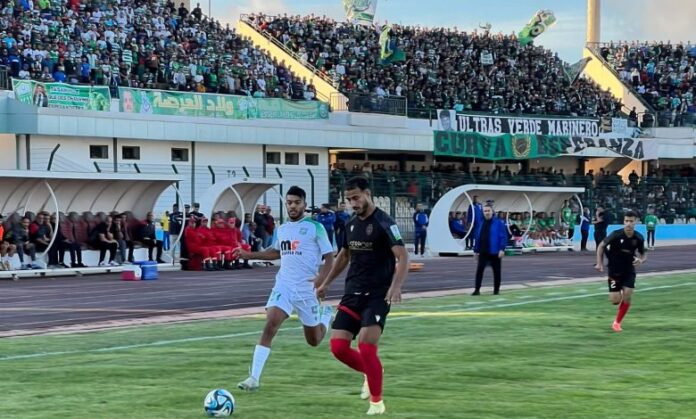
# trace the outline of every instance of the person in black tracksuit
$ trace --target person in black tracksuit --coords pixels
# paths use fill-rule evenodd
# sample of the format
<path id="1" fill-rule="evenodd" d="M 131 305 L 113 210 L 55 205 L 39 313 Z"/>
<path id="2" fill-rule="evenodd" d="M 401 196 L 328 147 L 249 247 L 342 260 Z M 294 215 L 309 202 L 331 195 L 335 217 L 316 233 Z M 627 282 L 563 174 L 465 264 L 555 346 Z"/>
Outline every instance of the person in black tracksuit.
<path id="1" fill-rule="evenodd" d="M 607 230 L 608 224 L 606 218 L 606 213 L 603 207 L 598 206 L 596 210 L 595 221 L 593 222 L 594 226 L 594 239 L 597 247 L 599 247 L 600 243 L 606 238 L 607 234 Z"/>

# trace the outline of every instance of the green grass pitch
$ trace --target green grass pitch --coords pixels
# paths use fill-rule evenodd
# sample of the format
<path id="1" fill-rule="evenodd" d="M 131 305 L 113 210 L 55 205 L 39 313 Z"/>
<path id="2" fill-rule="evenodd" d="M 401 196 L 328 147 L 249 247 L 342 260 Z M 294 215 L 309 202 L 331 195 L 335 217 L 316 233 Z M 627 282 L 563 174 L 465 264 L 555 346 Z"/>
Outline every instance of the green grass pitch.
<path id="1" fill-rule="evenodd" d="M 504 291 L 501 296 L 458 296 L 412 300 L 393 307 L 380 348 L 385 371 L 384 397 L 389 418 L 662 418 L 696 417 L 696 303 L 696 274 L 685 274 L 639 279 L 633 305 L 625 320 L 623 334 L 610 331 L 616 309 L 608 303 L 604 283 L 594 283 Z M 290 319 L 278 336 L 262 378 L 261 391 L 246 395 L 235 388 L 236 383 L 246 377 L 251 355 L 264 320 L 259 317 L 146 326 L 79 334 L 0 339 L 0 418 L 203 418 L 202 399 L 211 388 L 226 387 L 237 399 L 233 417 L 255 419 L 355 418 L 364 416 L 368 403 L 359 399 L 362 377 L 332 358 L 326 340 L 316 349 L 305 344 L 297 319 Z"/>

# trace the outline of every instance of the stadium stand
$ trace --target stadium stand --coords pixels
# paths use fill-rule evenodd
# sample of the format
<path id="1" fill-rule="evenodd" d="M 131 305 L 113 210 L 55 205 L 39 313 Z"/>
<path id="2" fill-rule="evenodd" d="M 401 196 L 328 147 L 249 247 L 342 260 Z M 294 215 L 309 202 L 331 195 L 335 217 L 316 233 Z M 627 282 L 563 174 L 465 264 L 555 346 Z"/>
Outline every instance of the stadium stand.
<path id="1" fill-rule="evenodd" d="M 224 93 L 293 99 L 314 99 L 312 84 L 294 77 L 282 62 L 277 62 L 236 34 L 235 30 L 203 15 L 190 13 L 184 6 L 176 7 L 173 1 L 146 0 L 126 0 L 110 2 L 92 0 L 40 2 L 1 0 L 0 22 L 2 46 L 0 62 L 9 77 L 47 82 L 61 82 L 112 86 L 112 95 L 117 96 L 117 86 L 216 93 Z M 49 5 L 41 10 L 41 4 Z"/>
<path id="2" fill-rule="evenodd" d="M 696 105 L 694 98 L 696 91 L 696 45 L 680 43 L 676 44 L 660 42 L 637 42 L 616 42 L 594 45 L 595 50 L 618 74 L 621 80 L 636 91 L 658 114 L 658 126 L 683 126 L 696 124 Z"/>
<path id="3" fill-rule="evenodd" d="M 394 38 L 398 40 L 398 47 L 406 52 L 406 61 L 380 65 L 379 33 L 375 28 L 355 27 L 349 24 L 318 16 L 278 16 L 250 15 L 243 18 L 267 36 L 278 40 L 303 62 L 310 64 L 318 69 L 321 77 L 330 79 L 345 94 L 357 93 L 373 95 L 377 98 L 394 97 L 406 97 L 409 107 L 409 116 L 418 116 L 420 111 L 443 108 L 501 113 L 547 114 L 588 116 L 613 115 L 621 109 L 621 105 L 609 92 L 603 91 L 589 80 L 581 79 L 571 86 L 564 76 L 562 68 L 563 62 L 553 53 L 540 47 L 520 47 L 514 35 L 492 34 L 488 32 L 462 32 L 456 29 L 412 27 L 393 25 Z"/>

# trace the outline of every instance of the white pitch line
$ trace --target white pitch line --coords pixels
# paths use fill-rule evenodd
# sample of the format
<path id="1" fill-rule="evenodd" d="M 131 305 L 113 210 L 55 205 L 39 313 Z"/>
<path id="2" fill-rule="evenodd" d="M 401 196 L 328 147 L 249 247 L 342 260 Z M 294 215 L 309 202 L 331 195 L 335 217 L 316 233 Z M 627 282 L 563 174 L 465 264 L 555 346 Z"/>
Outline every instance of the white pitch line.
<path id="1" fill-rule="evenodd" d="M 65 355 L 108 352 L 170 345 L 174 344 L 196 342 L 210 340 L 234 338 L 257 335 L 261 333 L 260 331 L 255 331 L 251 332 L 246 332 L 213 336 L 206 336 L 169 340 L 165 340 L 139 344 L 105 347 L 96 349 L 65 351 L 48 352 L 0 357 L 0 361 L 9 361 Z M 441 312 L 462 311 L 478 311 L 488 309 L 492 309 L 512 307 L 533 304 L 540 304 L 568 300 L 581 299 L 599 296 L 606 295 L 606 291 L 601 293 L 581 294 L 576 294 L 544 299 L 522 301 L 509 303 L 470 307 L 464 307 L 460 305 L 461 309 L 455 310 L 444 310 Z M 677 288 L 696 285 L 696 282 L 689 282 L 679 284 L 658 286 L 645 288 L 635 291 L 640 292 Z M 411 319 L 416 319 L 426 317 L 423 315 L 418 314 L 410 316 L 397 317 L 390 320 L 390 322 Z M 303 327 L 299 326 L 278 329 L 282 331 L 300 330 Z"/>

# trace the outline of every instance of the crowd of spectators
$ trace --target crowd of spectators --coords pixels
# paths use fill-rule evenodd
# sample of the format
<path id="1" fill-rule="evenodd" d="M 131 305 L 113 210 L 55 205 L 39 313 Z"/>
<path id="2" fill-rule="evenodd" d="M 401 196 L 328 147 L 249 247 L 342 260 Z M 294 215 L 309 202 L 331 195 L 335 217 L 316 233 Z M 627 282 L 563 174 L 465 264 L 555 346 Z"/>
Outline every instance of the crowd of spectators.
<path id="1" fill-rule="evenodd" d="M 454 28 L 428 28 L 393 25 L 393 34 L 397 47 L 405 52 L 406 61 L 380 65 L 379 31 L 373 27 L 356 26 L 319 16 L 277 16 L 251 15 L 248 20 L 260 30 L 275 38 L 298 56 L 300 61 L 313 65 L 327 79 L 349 96 L 353 92 L 370 94 L 380 98 L 391 96 L 407 97 L 409 108 L 424 109 L 452 109 L 504 113 L 547 114 L 593 116 L 614 114 L 620 110 L 620 104 L 608 91 L 603 91 L 591 81 L 581 78 L 572 85 L 564 75 L 563 63 L 553 52 L 537 46 L 520 47 L 515 35 L 492 34 L 488 30 L 464 32 Z"/>
<path id="2" fill-rule="evenodd" d="M 691 120 L 696 112 L 696 105 L 694 98 L 696 91 L 696 46 L 682 43 L 676 44 L 660 42 L 651 43 L 634 41 L 604 44 L 599 47 L 599 53 L 618 73 L 623 82 L 635 89 L 653 109 L 666 115 L 667 122 L 672 126 L 680 126 Z"/>
<path id="3" fill-rule="evenodd" d="M 170 0 L 0 0 L 0 65 L 6 66 L 10 77 L 50 82 L 111 86 L 114 95 L 118 86 L 247 95 L 293 99 L 314 99 L 315 91 L 311 82 L 294 77 L 283 62 L 278 62 L 236 33 L 234 29 L 204 15 L 199 5 L 190 12 L 182 2 L 178 7 Z"/>
<path id="4" fill-rule="evenodd" d="M 644 178 L 633 172 L 629 174 L 627 183 L 617 173 L 600 169 L 599 173 L 590 170 L 583 174 L 580 170 L 568 175 L 563 169 L 547 168 L 518 169 L 517 165 L 496 165 L 493 170 L 482 170 L 477 166 L 471 171 L 464 166 L 440 163 L 432 166 L 421 165 L 420 170 L 414 165 L 407 171 L 400 171 L 398 165 L 372 164 L 368 162 L 361 165 L 357 164 L 348 169 L 343 162 L 333 165 L 330 178 L 330 200 L 338 201 L 345 178 L 358 175 L 366 176 L 371 182 L 373 193 L 377 196 L 404 196 L 413 200 L 413 207 L 417 203 L 423 203 L 431 208 L 441 196 L 453 188 L 465 183 L 509 185 L 585 187 L 586 191 L 582 198 L 584 204 L 592 208 L 599 206 L 614 214 L 622 214 L 625 209 L 631 209 L 645 215 L 648 207 L 654 208 L 656 215 L 670 223 L 687 222 L 696 216 L 696 171 L 692 166 L 676 169 L 651 170 Z"/>
<path id="5" fill-rule="evenodd" d="M 148 213 L 145 220 L 136 220 L 130 212 L 119 213 L 115 212 L 107 214 L 103 212 L 96 213 L 86 212 L 79 214 L 77 212 L 53 214 L 43 211 L 36 214 L 27 211 L 24 215 L 12 213 L 5 219 L 0 215 L 0 245 L 1 266 L 2 270 L 21 269 L 64 268 L 82 268 L 87 266 L 83 263 L 82 250 L 98 250 L 100 253 L 98 266 L 114 266 L 134 262 L 134 248 L 139 247 L 147 248 L 149 260 L 164 263 L 162 259 L 163 244 L 161 228 L 155 221 L 153 213 Z M 37 255 L 44 252 L 48 255 L 47 262 L 37 259 Z M 18 256 L 19 266 L 13 266 L 15 252 Z M 70 265 L 65 263 L 65 254 L 70 255 Z M 156 260 L 152 257 L 156 249 Z"/>

